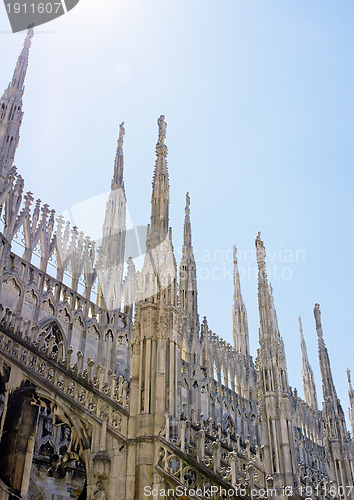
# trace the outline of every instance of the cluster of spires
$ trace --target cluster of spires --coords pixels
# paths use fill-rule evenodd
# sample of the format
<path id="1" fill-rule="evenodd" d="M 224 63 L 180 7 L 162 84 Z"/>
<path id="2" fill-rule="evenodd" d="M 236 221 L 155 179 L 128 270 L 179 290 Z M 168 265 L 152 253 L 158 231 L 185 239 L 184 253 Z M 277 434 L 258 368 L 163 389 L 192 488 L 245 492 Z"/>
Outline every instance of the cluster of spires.
<path id="1" fill-rule="evenodd" d="M 34 30 L 29 28 L 23 48 L 17 61 L 12 80 L 0 100 L 0 176 L 1 188 L 13 164 L 23 115 L 22 108 L 22 99 L 24 91 L 24 83 L 28 65 L 29 51 Z M 169 180 L 167 164 L 167 148 L 165 141 L 167 124 L 163 115 L 158 120 L 159 133 L 156 148 L 157 156 L 153 180 L 151 217 L 147 237 L 147 248 L 152 247 L 170 236 L 169 219 Z M 180 268 L 180 283 L 181 305 L 190 326 L 191 335 L 198 335 L 199 323 L 197 308 L 197 290 L 196 267 L 192 243 L 190 212 L 190 198 L 187 192 L 186 200 L 182 256 Z M 265 248 L 259 232 L 255 241 L 259 274 L 260 344 L 273 344 L 281 353 L 284 343 L 280 337 L 272 291 L 267 279 L 265 259 Z M 248 358 L 250 357 L 248 327 L 246 307 L 242 297 L 237 260 L 237 249 L 235 245 L 233 251 L 234 275 L 234 294 L 232 320 L 233 324 L 233 340 L 235 350 Z M 107 205 L 105 226 L 107 233 L 102 235 L 109 241 L 117 207 L 116 199 L 112 194 L 115 190 L 120 192 L 119 201 L 126 202 L 123 175 L 124 167 L 123 144 L 125 131 L 124 122 L 120 125 L 119 136 L 114 166 L 114 174 L 111 187 L 111 197 Z M 331 399 L 339 403 L 332 375 L 328 353 L 324 340 L 319 305 L 315 304 L 314 312 L 318 342 L 318 348 L 323 387 L 324 401 Z M 312 369 L 309 362 L 300 316 L 299 323 L 302 358 L 302 379 L 305 402 L 316 411 L 318 409 L 315 383 Z M 351 406 L 350 417 L 352 431 L 354 435 L 354 391 L 352 386 L 349 368 L 347 371 Z M 118 221 L 118 232 L 125 229 L 125 209 Z M 118 240 L 119 249 L 117 253 L 124 254 L 124 248 Z M 109 213 L 108 205 L 111 200 L 111 213 Z M 123 262 L 125 256 L 119 255 Z M 123 278 L 119 275 L 117 282 Z"/>

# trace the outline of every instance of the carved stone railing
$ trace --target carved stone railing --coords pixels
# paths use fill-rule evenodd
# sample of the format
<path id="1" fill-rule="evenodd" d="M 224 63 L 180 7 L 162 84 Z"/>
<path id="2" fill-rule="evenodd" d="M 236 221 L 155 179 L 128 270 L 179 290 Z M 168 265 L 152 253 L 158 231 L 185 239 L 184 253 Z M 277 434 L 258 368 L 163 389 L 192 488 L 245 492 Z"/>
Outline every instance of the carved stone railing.
<path id="1" fill-rule="evenodd" d="M 209 422 L 197 425 L 188 421 L 171 422 L 169 416 L 166 414 L 166 426 L 161 438 L 159 467 L 165 476 L 169 477 L 171 481 L 188 489 L 201 488 L 209 484 L 224 488 L 236 490 L 243 490 L 247 496 L 252 489 L 260 491 L 266 487 L 266 475 L 261 458 L 261 450 L 257 447 L 252 450 L 249 441 L 244 449 L 241 445 L 239 437 L 225 442 L 225 436 L 221 431 L 221 425 L 216 430 Z M 226 436 L 226 440 L 231 436 Z"/>
<path id="2" fill-rule="evenodd" d="M 170 417 L 166 414 L 166 426 L 160 437 L 159 458 L 156 468 L 163 477 L 173 486 L 182 488 L 187 499 L 189 490 L 193 490 L 192 498 L 224 498 L 220 491 L 229 491 L 225 498 L 231 497 L 230 491 L 236 492 L 235 497 L 271 498 L 274 494 L 273 483 L 273 478 L 265 472 L 261 456 L 261 451 L 257 446 L 252 450 L 248 441 L 245 447 L 241 447 L 239 436 L 229 444 L 223 443 L 220 425 L 217 429 L 209 423 L 196 425 L 188 421 L 171 421 Z M 300 464 L 293 484 L 290 489 L 295 497 L 300 498 L 317 497 L 323 500 L 329 500 L 330 483 L 327 475 L 313 469 Z M 208 491 L 209 496 L 197 495 L 196 490 L 203 492 L 205 487 Z"/>
<path id="3" fill-rule="evenodd" d="M 83 369 L 83 354 L 79 351 L 77 355 L 77 360 L 73 365 L 71 360 L 72 350 L 68 348 L 68 357 L 59 358 L 60 350 L 50 353 L 50 345 L 44 346 L 34 344 L 25 334 L 21 335 L 13 330 L 7 323 L 5 314 L 0 324 L 0 354 L 6 359 L 7 363 L 17 365 L 34 383 L 65 400 L 97 421 L 107 420 L 107 429 L 116 434 L 119 439 L 125 440 L 120 431 L 123 418 L 127 420 L 129 412 L 129 387 L 128 382 L 109 371 L 105 380 L 104 376 L 105 368 L 95 364 L 93 360 L 88 359 L 87 366 Z"/>
<path id="4" fill-rule="evenodd" d="M 229 452 L 228 461 L 220 460 L 217 442 L 215 445 L 214 455 L 200 460 L 190 455 L 162 437 L 160 437 L 159 458 L 156 468 L 167 481 L 174 486 L 180 486 L 184 491 L 186 498 L 189 498 L 188 493 L 190 491 L 191 498 L 214 498 L 212 499 L 228 498 L 232 496 L 239 498 L 249 497 L 252 490 L 260 492 L 259 498 L 265 498 L 266 494 L 262 496 L 262 491 L 266 488 L 259 484 L 259 471 L 254 467 L 252 463 L 248 464 L 244 473 L 238 475 L 239 458 L 235 452 Z M 198 491 L 202 493 L 199 496 Z M 223 494 L 226 490 L 227 494 Z"/>
<path id="5" fill-rule="evenodd" d="M 97 359 L 102 363 L 110 362 L 110 366 L 126 377 L 129 378 L 129 368 L 125 354 L 129 347 L 132 323 L 131 315 L 118 311 L 107 311 L 76 291 L 52 277 L 32 264 L 10 252 L 6 260 L 6 267 L 1 270 L 0 283 L 1 294 L 0 303 L 0 318 L 4 308 L 9 308 L 7 324 L 11 323 L 15 331 L 26 331 L 33 342 L 35 333 L 41 334 L 41 325 L 55 320 L 60 326 L 66 346 L 71 345 L 85 353 L 85 362 L 88 356 Z M 110 361 L 105 360 L 105 353 L 111 353 L 106 346 L 106 336 L 107 332 L 117 348 L 117 359 L 112 357 Z"/>
<path id="6" fill-rule="evenodd" d="M 202 466 L 189 458 L 178 450 L 173 447 L 162 438 L 160 438 L 159 455 L 159 460 L 156 468 L 159 472 L 172 486 L 182 488 L 185 494 L 184 498 L 189 498 L 188 491 L 193 490 L 197 493 L 192 496 L 198 500 L 202 500 L 207 497 L 203 494 L 205 490 L 209 490 L 214 487 L 218 488 L 220 485 L 220 480 Z M 207 498 L 217 498 L 214 495 Z M 197 492 L 202 492 L 198 496 Z"/>
<path id="7" fill-rule="evenodd" d="M 95 319 L 99 320 L 100 316 L 106 311 L 90 299 L 91 291 L 83 295 L 71 288 L 63 282 L 58 280 L 46 272 L 40 269 L 33 264 L 27 262 L 13 252 L 9 252 L 6 261 L 4 268 L 1 275 L 10 277 L 11 273 L 18 278 L 25 286 L 31 284 L 34 289 L 40 296 L 49 294 L 56 305 L 62 302 L 67 302 L 72 311 L 78 310 L 82 310 L 89 319 Z M 123 318 L 125 317 L 124 313 L 118 313 Z M 0 232 L 0 241 L 3 238 Z"/>
<path id="8" fill-rule="evenodd" d="M 222 442 L 230 446 L 236 447 L 236 439 L 238 439 L 240 447 L 245 447 L 248 440 L 251 448 L 255 453 L 256 448 L 259 443 L 259 438 L 257 430 L 259 420 L 256 402 L 250 401 L 235 393 L 213 379 L 208 378 L 202 381 L 201 389 L 202 393 L 206 392 L 208 396 L 214 404 L 217 410 L 216 403 L 218 397 L 222 409 L 219 413 L 220 418 L 215 418 L 215 409 L 213 418 L 209 418 L 205 421 L 203 413 L 198 416 L 193 406 L 190 405 L 187 412 L 187 405 L 183 403 L 182 419 L 190 419 L 192 424 L 202 425 L 209 434 L 213 435 Z"/>
<path id="9" fill-rule="evenodd" d="M 323 499 L 327 499 L 331 498 L 334 499 L 333 495 L 331 496 L 329 491 L 331 486 L 330 480 L 328 475 L 319 470 L 314 467 L 310 467 L 305 465 L 301 463 L 298 467 L 297 480 L 297 490 L 299 494 L 305 497 L 317 497 Z"/>

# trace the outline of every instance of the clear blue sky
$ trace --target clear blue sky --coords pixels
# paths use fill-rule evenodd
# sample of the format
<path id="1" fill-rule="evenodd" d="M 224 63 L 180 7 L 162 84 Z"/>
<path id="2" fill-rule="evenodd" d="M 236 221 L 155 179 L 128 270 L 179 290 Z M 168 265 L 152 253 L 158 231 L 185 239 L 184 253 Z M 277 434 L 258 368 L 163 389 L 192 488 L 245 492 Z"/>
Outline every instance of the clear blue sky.
<path id="1" fill-rule="evenodd" d="M 322 396 L 317 357 L 317 343 L 313 315 L 314 302 L 321 303 L 324 332 L 331 359 L 335 383 L 345 411 L 348 406 L 346 367 L 354 372 L 352 311 L 354 302 L 353 221 L 354 50 L 354 6 L 351 1 L 305 0 L 160 0 L 82 0 L 69 14 L 38 29 L 32 45 L 24 102 L 25 115 L 16 163 L 26 182 L 25 187 L 61 213 L 80 202 L 102 221 L 104 206 L 101 202 L 110 186 L 119 123 L 125 120 L 125 183 L 130 213 L 135 226 L 148 223 L 158 115 L 166 114 L 171 192 L 171 222 L 177 259 L 182 238 L 185 192 L 190 191 L 193 242 L 198 254 L 200 316 L 207 315 L 211 329 L 231 342 L 232 268 L 228 252 L 236 242 L 240 250 L 243 295 L 248 309 L 252 355 L 256 355 L 258 336 L 257 284 L 254 269 L 254 238 L 260 229 L 266 246 L 280 329 L 286 345 L 290 382 L 302 394 L 300 368 L 301 359 L 297 316 L 302 315 L 305 335 L 321 401 Z M 5 8 L 1 6 L 0 34 L 1 88 L 6 88 L 25 34 L 10 34 Z"/>

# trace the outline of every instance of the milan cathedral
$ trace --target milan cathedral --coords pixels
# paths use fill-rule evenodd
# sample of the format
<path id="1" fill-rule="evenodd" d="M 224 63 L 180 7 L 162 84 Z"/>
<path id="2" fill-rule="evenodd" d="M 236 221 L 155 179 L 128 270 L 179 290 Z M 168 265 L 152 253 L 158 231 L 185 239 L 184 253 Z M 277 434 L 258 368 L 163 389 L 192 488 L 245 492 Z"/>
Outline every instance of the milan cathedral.
<path id="1" fill-rule="evenodd" d="M 151 217 L 147 228 L 144 261 L 141 271 L 136 271 L 133 259 L 126 255 L 126 196 L 124 182 L 124 122 L 120 128 L 112 182 L 99 246 L 76 228 L 24 189 L 24 180 L 14 165 L 23 115 L 22 99 L 33 30 L 29 30 L 11 80 L 0 101 L 0 423 L 0 499 L 76 499 L 141 500 L 145 498 L 222 499 L 354 499 L 354 446 L 334 384 L 322 326 L 320 306 L 315 303 L 314 314 L 323 397 L 322 409 L 317 406 L 316 386 L 299 317 L 304 400 L 289 385 L 284 345 L 279 331 L 272 289 L 267 279 L 266 250 L 259 232 L 254 242 L 258 268 L 259 346 L 255 363 L 250 354 L 247 313 L 240 286 L 236 245 L 234 249 L 234 290 L 232 312 L 232 346 L 209 329 L 207 317 L 199 318 L 196 264 L 193 251 L 191 224 L 191 199 L 186 195 L 182 256 L 178 269 L 174 254 L 169 217 L 170 199 L 165 116 L 158 118 L 158 136 L 152 186 Z M 354 436 L 354 394 L 348 369 L 351 432 Z"/>

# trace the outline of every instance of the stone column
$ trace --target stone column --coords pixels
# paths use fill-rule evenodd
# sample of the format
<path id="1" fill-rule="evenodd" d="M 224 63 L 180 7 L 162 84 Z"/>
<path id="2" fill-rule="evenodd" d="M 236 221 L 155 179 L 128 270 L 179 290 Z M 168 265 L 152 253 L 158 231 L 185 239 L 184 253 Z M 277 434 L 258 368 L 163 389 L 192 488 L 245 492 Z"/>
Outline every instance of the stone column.
<path id="1" fill-rule="evenodd" d="M 24 380 L 14 389 L 8 389 L 2 432 L 0 440 L 0 479 L 19 496 L 26 497 L 29 482 L 39 411 L 39 406 L 31 404 L 32 397 L 35 393 L 35 388 L 28 380 Z"/>

